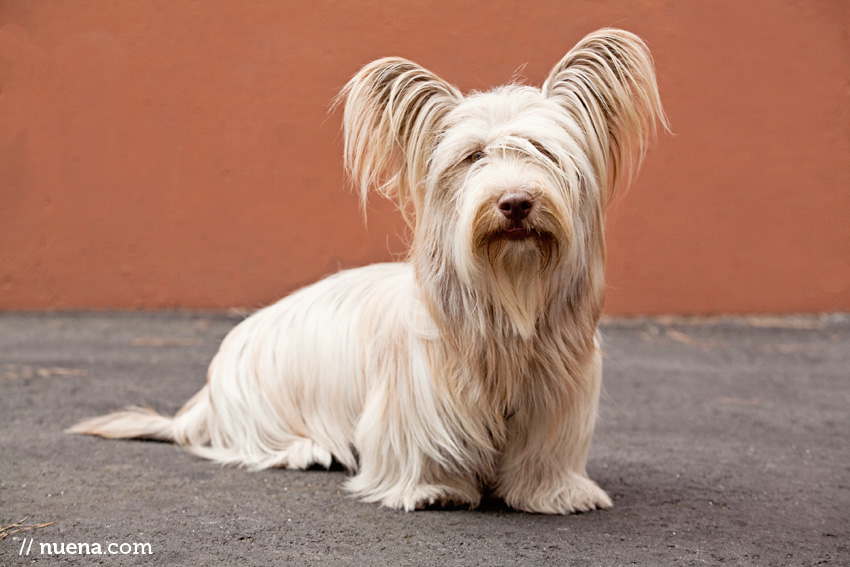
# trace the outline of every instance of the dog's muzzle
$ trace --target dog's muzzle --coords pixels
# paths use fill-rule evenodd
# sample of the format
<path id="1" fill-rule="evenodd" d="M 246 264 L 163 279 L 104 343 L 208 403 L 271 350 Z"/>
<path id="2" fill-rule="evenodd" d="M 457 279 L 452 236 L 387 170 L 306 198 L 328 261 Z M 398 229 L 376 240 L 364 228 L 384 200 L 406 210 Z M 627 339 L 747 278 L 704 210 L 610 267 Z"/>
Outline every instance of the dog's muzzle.
<path id="1" fill-rule="evenodd" d="M 526 191 L 522 190 L 516 190 L 507 192 L 500 197 L 497 203 L 497 207 L 502 216 L 510 223 L 501 233 L 501 236 L 512 240 L 529 238 L 533 236 L 533 232 L 529 228 L 525 226 L 523 222 L 531 213 L 534 207 L 533 197 Z"/>

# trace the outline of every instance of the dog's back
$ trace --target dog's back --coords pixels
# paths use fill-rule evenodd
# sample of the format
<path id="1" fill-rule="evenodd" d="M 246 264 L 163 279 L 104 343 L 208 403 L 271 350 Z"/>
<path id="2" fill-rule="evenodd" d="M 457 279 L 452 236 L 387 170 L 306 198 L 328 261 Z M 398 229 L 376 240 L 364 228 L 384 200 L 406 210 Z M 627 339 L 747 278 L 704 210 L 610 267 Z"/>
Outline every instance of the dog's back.
<path id="1" fill-rule="evenodd" d="M 67 432 L 112 438 L 149 439 L 174 442 L 199 455 L 222 463 L 237 464 L 256 469 L 273 467 L 304 468 L 316 463 L 329 467 L 333 458 L 350 469 L 357 468 L 353 452 L 355 427 L 367 393 L 371 341 L 401 325 L 409 329 L 410 294 L 402 291 L 412 289 L 412 267 L 405 263 L 385 263 L 344 271 L 296 292 L 248 317 L 228 334 L 209 367 L 207 385 L 186 403 L 174 418 L 165 417 L 148 408 L 130 407 L 73 425 Z"/>

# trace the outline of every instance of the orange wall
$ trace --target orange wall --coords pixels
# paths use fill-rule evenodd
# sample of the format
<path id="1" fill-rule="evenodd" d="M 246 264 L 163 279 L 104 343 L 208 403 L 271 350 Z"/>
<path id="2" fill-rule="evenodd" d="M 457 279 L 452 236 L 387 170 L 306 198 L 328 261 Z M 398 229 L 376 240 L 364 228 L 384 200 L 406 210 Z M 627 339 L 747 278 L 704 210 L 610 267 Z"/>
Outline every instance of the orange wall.
<path id="1" fill-rule="evenodd" d="M 0 309 L 185 308 L 257 307 L 339 268 L 385 260 L 402 251 L 402 224 L 390 205 L 375 201 L 365 228 L 354 196 L 344 189 L 338 114 L 326 115 L 332 96 L 361 65 L 380 56 L 399 55 L 418 61 L 467 91 L 502 84 L 526 63 L 522 74 L 539 86 L 551 66 L 584 34 L 610 24 L 636 32 L 648 42 L 656 58 L 661 92 L 675 135 L 662 135 L 637 182 L 609 215 L 609 314 L 850 311 L 850 3 L 843 0 L 810 2 L 770 1 L 451 2 L 366 0 L 344 2 L 144 1 L 140 2 L 3 0 L 0 4 Z"/>

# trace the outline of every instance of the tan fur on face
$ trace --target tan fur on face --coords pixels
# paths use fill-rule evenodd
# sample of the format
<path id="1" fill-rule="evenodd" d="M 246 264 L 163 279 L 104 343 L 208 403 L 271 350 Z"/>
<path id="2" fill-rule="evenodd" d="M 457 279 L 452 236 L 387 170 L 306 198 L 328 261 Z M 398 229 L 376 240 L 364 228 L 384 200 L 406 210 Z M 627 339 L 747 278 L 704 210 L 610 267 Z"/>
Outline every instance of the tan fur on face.
<path id="1" fill-rule="evenodd" d="M 601 358 L 597 326 L 604 300 L 604 210 L 617 183 L 634 175 L 658 121 L 664 121 L 649 53 L 640 39 L 627 32 L 607 29 L 587 36 L 556 65 L 541 89 L 513 84 L 464 97 L 455 87 L 412 62 L 396 58 L 373 61 L 352 78 L 343 91 L 346 166 L 365 203 L 372 190 L 396 201 L 411 229 L 412 241 L 408 261 L 347 270 L 299 291 L 245 320 L 228 335 L 210 366 L 207 385 L 172 419 L 136 407 L 77 424 L 68 431 L 114 437 L 169 439 L 204 457 L 254 468 L 329 465 L 334 458 L 354 473 L 345 486 L 364 500 L 409 510 L 440 501 L 477 504 L 486 486 L 516 509 L 545 513 L 563 513 L 609 507 L 612 501 L 585 473 L 601 384 Z M 521 196 L 523 214 L 499 210 L 504 196 Z"/>

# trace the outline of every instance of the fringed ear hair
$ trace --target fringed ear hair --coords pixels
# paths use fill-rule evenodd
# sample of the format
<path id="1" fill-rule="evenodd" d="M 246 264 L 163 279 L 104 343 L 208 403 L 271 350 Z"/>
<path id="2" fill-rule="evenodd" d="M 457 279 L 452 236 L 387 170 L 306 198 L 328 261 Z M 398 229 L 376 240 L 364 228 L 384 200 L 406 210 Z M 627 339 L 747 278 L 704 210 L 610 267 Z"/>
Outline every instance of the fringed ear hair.
<path id="1" fill-rule="evenodd" d="M 652 58 L 644 42 L 632 33 L 616 29 L 602 29 L 585 37 L 554 67 L 543 87 L 543 94 L 557 100 L 573 117 L 586 136 L 588 156 L 595 170 L 599 183 L 609 187 L 604 196 L 606 204 L 624 173 L 630 183 L 639 168 L 650 140 L 656 134 L 656 120 L 667 126 L 667 122 L 660 102 Z"/>
<path id="2" fill-rule="evenodd" d="M 345 166 L 360 194 L 364 211 L 370 187 L 389 198 L 396 200 L 408 225 L 413 227 L 417 213 L 421 206 L 421 192 L 416 190 L 425 178 L 430 153 L 443 118 L 463 97 L 458 90 L 432 73 L 409 61 L 398 58 L 385 58 L 367 65 L 350 80 L 338 97 L 346 99 L 344 111 Z"/>

